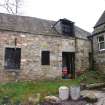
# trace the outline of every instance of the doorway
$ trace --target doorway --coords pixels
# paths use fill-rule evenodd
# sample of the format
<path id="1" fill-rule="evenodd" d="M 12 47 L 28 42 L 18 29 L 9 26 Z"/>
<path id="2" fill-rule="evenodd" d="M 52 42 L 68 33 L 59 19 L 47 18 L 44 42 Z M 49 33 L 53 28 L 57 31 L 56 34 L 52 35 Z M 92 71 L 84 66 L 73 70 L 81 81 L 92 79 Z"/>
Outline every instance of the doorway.
<path id="1" fill-rule="evenodd" d="M 62 78 L 67 79 L 71 79 L 75 78 L 75 53 L 73 52 L 62 52 Z"/>

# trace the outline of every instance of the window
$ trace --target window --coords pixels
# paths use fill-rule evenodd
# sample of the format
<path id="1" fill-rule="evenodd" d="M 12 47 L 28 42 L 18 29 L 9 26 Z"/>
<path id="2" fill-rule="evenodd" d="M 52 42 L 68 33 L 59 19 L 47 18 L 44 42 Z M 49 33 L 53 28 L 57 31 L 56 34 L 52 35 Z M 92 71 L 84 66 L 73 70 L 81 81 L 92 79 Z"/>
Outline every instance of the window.
<path id="1" fill-rule="evenodd" d="M 105 50 L 105 40 L 104 35 L 97 37 L 98 43 L 98 48 L 101 52 L 101 50 Z"/>
<path id="2" fill-rule="evenodd" d="M 63 20 L 61 21 L 62 27 L 62 33 L 65 35 L 74 36 L 74 23 L 67 20 Z"/>
<path id="3" fill-rule="evenodd" d="M 4 64 L 5 69 L 20 69 L 20 65 L 21 55 L 21 48 L 5 48 L 5 66 Z"/>
<path id="4" fill-rule="evenodd" d="M 71 33 L 70 26 L 65 24 L 63 24 L 62 32 L 65 34 L 67 34 Z"/>
<path id="5" fill-rule="evenodd" d="M 42 51 L 42 57 L 41 61 L 42 65 L 50 65 L 50 52 L 48 51 Z"/>

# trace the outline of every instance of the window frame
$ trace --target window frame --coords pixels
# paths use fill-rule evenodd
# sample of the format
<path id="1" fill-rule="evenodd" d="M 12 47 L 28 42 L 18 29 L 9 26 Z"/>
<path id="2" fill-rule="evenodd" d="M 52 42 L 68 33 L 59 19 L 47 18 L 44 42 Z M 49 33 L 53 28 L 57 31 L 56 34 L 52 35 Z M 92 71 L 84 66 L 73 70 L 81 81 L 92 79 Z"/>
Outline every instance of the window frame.
<path id="1" fill-rule="evenodd" d="M 19 47 L 7 47 L 7 45 L 4 49 L 4 69 L 7 71 L 19 71 L 21 68 L 21 48 Z M 20 66 L 16 67 L 13 67 L 15 68 L 9 67 L 9 69 L 7 65 L 6 67 L 6 48 L 13 49 L 19 49 L 20 50 L 19 57 L 19 64 L 18 65 Z M 15 64 L 15 66 L 16 66 L 16 65 Z"/>
<path id="2" fill-rule="evenodd" d="M 100 35 L 100 36 L 97 37 L 98 47 L 99 52 L 100 51 L 104 51 L 105 49 L 105 35 Z M 103 36 L 104 40 L 103 41 L 99 41 L 99 37 L 102 37 Z M 104 44 L 104 48 L 100 48 L 100 47 L 103 42 Z"/>

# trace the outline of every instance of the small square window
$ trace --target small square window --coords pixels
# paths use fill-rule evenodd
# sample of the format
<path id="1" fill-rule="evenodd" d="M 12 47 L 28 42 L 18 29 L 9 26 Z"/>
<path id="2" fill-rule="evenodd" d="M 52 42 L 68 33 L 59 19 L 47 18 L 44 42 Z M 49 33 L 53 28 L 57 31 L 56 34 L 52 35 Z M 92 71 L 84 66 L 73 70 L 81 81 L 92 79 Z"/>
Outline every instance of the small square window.
<path id="1" fill-rule="evenodd" d="M 5 66 L 4 64 L 5 69 L 20 69 L 21 53 L 21 48 L 5 48 Z"/>
<path id="2" fill-rule="evenodd" d="M 104 41 L 104 36 L 99 36 L 98 39 L 99 43 L 100 42 Z"/>
<path id="3" fill-rule="evenodd" d="M 50 52 L 48 51 L 42 51 L 41 58 L 42 56 L 41 61 L 42 65 L 50 65 Z"/>

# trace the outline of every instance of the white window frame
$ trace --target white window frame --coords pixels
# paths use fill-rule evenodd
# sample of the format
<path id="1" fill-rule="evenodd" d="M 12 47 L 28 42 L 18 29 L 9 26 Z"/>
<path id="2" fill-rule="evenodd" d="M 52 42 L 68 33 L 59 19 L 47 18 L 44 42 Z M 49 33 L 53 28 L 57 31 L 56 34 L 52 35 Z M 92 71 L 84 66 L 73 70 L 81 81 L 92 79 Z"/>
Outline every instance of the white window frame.
<path id="1" fill-rule="evenodd" d="M 105 35 L 102 35 L 101 35 L 97 37 L 98 45 L 98 50 L 100 51 L 104 51 L 105 49 Z M 99 41 L 99 37 L 103 37 L 102 36 L 104 37 L 104 40 L 103 41 Z M 104 43 L 104 48 L 101 49 L 100 46 L 101 43 Z"/>

